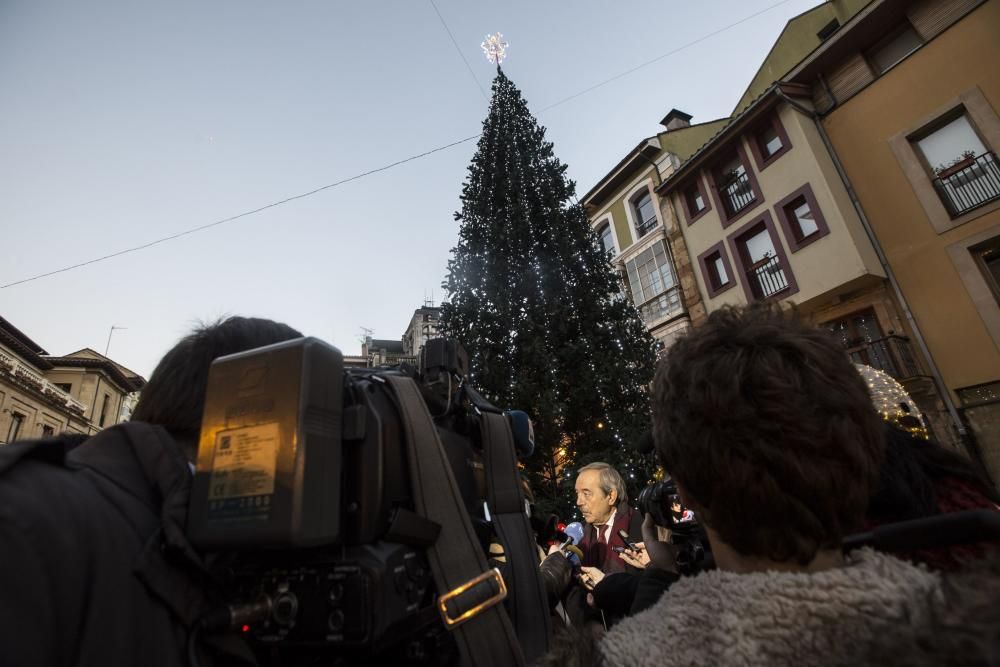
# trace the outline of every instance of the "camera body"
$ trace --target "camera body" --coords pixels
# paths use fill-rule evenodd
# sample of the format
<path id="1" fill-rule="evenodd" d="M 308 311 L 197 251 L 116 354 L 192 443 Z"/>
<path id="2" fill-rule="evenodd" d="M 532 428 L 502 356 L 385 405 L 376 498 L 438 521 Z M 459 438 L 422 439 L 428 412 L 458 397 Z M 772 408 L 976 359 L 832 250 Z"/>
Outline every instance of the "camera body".
<path id="1" fill-rule="evenodd" d="M 670 542 L 677 548 L 676 561 L 680 574 L 692 574 L 702 569 L 706 559 L 706 539 L 693 512 L 684 506 L 673 480 L 669 478 L 648 485 L 640 493 L 637 500 L 638 509 L 644 514 L 650 514 L 656 524 L 670 530 Z"/>
<path id="2" fill-rule="evenodd" d="M 447 664 L 456 653 L 434 604 L 438 593 L 425 553 L 441 527 L 415 513 L 402 411 L 386 377 L 399 374 L 414 379 L 434 420 L 467 513 L 485 552 L 493 531 L 484 511 L 485 475 L 478 434 L 478 413 L 463 382 L 468 362 L 461 345 L 443 338 L 427 341 L 420 369 L 345 369 L 340 351 L 314 338 L 303 338 L 221 358 L 211 368 L 188 524 L 188 537 L 200 550 L 236 553 L 228 574 L 234 602 L 257 604 L 265 613 L 240 627 L 265 664 L 275 655 L 282 664 L 294 664 L 296 655 L 324 653 L 335 663 L 373 655 L 402 664 Z"/>

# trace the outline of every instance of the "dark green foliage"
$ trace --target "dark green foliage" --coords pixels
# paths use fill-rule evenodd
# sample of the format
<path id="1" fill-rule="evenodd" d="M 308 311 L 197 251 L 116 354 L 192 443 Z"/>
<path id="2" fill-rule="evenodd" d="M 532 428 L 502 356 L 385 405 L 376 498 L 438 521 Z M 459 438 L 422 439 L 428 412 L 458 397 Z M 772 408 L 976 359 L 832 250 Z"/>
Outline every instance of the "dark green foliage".
<path id="1" fill-rule="evenodd" d="M 639 489 L 650 477 L 653 466 L 625 449 L 649 424 L 648 388 L 654 368 L 655 346 L 633 305 L 621 295 L 621 284 L 575 196 L 575 187 L 515 85 L 498 69 L 488 116 L 463 189 L 459 236 L 444 286 L 450 296 L 442 311 L 443 332 L 460 340 L 470 352 L 473 385 L 500 407 L 525 409 L 535 421 L 536 453 L 526 464 L 540 508 L 569 516 L 575 511 L 564 480 L 571 489 L 577 466 L 594 459 L 622 465 L 621 473 Z M 569 452 L 561 483 L 557 471 L 561 447 Z"/>

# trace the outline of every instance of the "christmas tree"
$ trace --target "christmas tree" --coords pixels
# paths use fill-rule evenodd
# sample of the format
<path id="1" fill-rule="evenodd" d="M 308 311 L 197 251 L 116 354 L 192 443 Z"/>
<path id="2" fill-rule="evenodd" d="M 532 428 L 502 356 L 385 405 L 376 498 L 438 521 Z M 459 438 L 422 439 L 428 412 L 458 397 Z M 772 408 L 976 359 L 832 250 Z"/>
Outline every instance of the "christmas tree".
<path id="1" fill-rule="evenodd" d="M 644 327 L 634 306 L 625 298 L 621 283 L 575 195 L 575 187 L 519 91 L 498 66 L 489 112 L 463 188 L 459 235 L 444 285 L 449 297 L 442 309 L 442 331 L 462 342 L 470 353 L 472 384 L 499 407 L 527 410 L 534 422 L 536 449 L 526 466 L 539 509 L 570 518 L 575 512 L 573 486 L 577 467 L 590 461 L 603 460 L 616 466 L 629 483 L 631 496 L 650 479 L 655 466 L 650 458 L 639 456 L 629 447 L 649 425 L 648 388 L 655 364 L 655 343 Z"/>

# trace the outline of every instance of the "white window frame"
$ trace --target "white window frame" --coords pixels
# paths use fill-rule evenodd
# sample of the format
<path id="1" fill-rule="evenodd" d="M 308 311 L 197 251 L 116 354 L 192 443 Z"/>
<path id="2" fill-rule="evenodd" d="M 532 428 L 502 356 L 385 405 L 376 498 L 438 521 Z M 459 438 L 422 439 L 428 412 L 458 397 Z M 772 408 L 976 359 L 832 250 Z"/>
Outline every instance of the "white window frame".
<path id="1" fill-rule="evenodd" d="M 632 187 L 626 194 L 624 198 L 624 207 L 631 234 L 632 242 L 631 246 L 647 239 L 656 229 L 652 230 L 644 236 L 640 238 L 638 235 L 633 203 L 638 197 L 639 193 L 645 190 L 650 195 L 654 211 L 659 227 L 665 229 L 665 222 L 660 211 L 659 200 L 654 190 L 652 178 L 647 177 L 637 184 Z"/>
<path id="2" fill-rule="evenodd" d="M 615 228 L 613 216 L 609 211 L 595 219 L 592 223 L 592 229 L 597 236 L 598 231 L 604 224 L 608 225 L 611 231 L 611 237 L 613 248 L 612 260 L 618 256 L 621 252 Z M 598 242 L 600 243 L 599 237 Z"/>

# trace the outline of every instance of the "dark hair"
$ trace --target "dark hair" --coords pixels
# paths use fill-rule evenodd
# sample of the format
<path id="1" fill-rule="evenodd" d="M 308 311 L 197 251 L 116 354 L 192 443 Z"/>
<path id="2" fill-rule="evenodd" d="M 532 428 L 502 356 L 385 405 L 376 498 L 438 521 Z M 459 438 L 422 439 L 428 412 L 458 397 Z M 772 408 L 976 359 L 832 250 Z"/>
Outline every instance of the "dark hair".
<path id="1" fill-rule="evenodd" d="M 915 437 L 887 423 L 884 427 L 886 438 L 886 456 L 881 470 L 878 490 L 871 498 L 868 517 L 883 524 L 931 516 L 940 512 L 935 487 L 939 480 L 950 478 L 965 481 L 993 503 L 1000 503 L 1000 498 L 992 486 L 979 472 L 969 460 L 933 441 Z"/>
<path id="2" fill-rule="evenodd" d="M 143 389 L 131 419 L 163 426 L 187 447 L 196 447 L 202 420 L 210 365 L 216 358 L 299 337 L 303 335 L 287 325 L 261 318 L 230 317 L 222 321 L 197 327 L 193 332 L 182 339 L 161 359 L 148 382 Z"/>
<path id="3" fill-rule="evenodd" d="M 872 405 L 866 386 L 841 346 L 828 333 L 800 321 L 794 314 L 769 303 L 740 308 L 726 307 L 712 313 L 706 323 L 679 339 L 661 362 L 654 381 L 652 410 L 655 442 L 664 466 L 703 509 L 701 519 L 739 554 L 807 564 L 821 548 L 838 548 L 844 536 L 860 527 L 876 484 L 884 447 L 881 422 Z"/>

